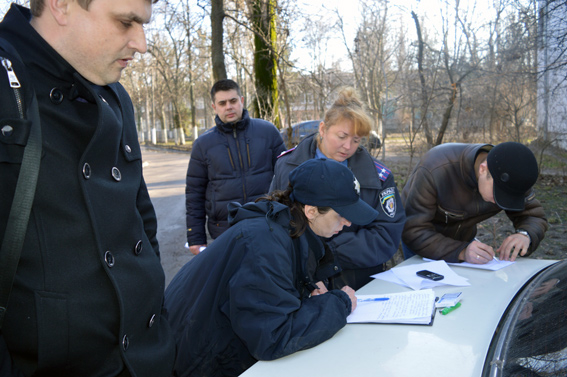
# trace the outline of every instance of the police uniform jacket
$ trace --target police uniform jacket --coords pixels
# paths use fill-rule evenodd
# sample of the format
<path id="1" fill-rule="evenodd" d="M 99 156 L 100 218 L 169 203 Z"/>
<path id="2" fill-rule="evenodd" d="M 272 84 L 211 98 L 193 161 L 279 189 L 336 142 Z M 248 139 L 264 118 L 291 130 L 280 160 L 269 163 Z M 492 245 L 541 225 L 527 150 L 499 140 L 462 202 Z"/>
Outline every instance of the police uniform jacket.
<path id="1" fill-rule="evenodd" d="M 289 234 L 291 217 L 289 207 L 276 202 L 262 201 L 243 205 L 234 202 L 229 205 L 231 227 L 210 245 L 182 268 L 167 287 L 165 301 L 169 321 L 175 334 L 178 351 L 175 369 L 177 377 L 198 376 L 237 376 L 258 360 L 271 360 L 318 345 L 331 337 L 346 324 L 346 318 L 351 312 L 351 302 L 345 291 L 331 290 L 326 294 L 309 297 L 315 282 L 326 280 L 329 269 L 319 269 L 326 256 L 323 243 L 309 228 L 299 237 L 292 239 Z"/>
<path id="2" fill-rule="evenodd" d="M 405 215 L 393 173 L 379 161 L 373 158 L 367 150 L 361 146 L 348 160 L 348 165 L 360 184 L 360 198 L 379 212 L 378 217 L 371 223 L 365 226 L 353 225 L 344 228 L 343 231 L 325 242 L 338 258 L 338 262 L 343 270 L 339 278 L 335 279 L 337 286 L 348 285 L 356 290 L 371 280 L 369 276 L 383 271 L 383 264 L 393 257 L 398 249 L 405 220 Z M 317 145 L 316 140 L 316 133 L 304 139 L 293 149 L 282 154 L 277 161 L 270 190 L 283 190 L 287 188 L 289 180 L 289 173 L 303 162 L 315 157 Z"/>
<path id="3" fill-rule="evenodd" d="M 45 42 L 29 24 L 29 9 L 13 5 L 0 26 L 0 36 L 16 47 L 25 65 L 26 72 L 16 66 L 15 73 L 20 76 L 24 97 L 29 98 L 29 88 L 33 87 L 37 96 L 41 120 L 43 150 L 36 193 L 24 244 L 2 329 L 2 337 L 17 368 L 29 376 L 116 376 L 121 372 L 133 376 L 171 376 L 175 351 L 172 334 L 162 314 L 164 275 L 159 259 L 156 218 L 142 174 L 142 163 L 131 101 L 119 83 L 100 88 L 88 82 Z M 1 124 L 14 124 L 13 131 L 0 134 L 0 242 L 3 236 L 30 124 L 5 118 L 6 105 L 0 107 Z"/>
<path id="4" fill-rule="evenodd" d="M 277 156 L 285 149 L 282 138 L 273 123 L 260 119 L 250 118 L 248 111 L 244 109 L 242 119 L 234 123 L 223 123 L 217 115 L 215 119 L 217 125 L 194 141 L 186 179 L 186 211 L 187 237 L 189 245 L 207 244 L 205 225 L 206 217 L 208 232 L 214 240 L 227 229 L 228 203 L 235 201 L 243 204 L 254 200 L 267 193 Z"/>
<path id="5" fill-rule="evenodd" d="M 445 260 L 449 262 L 458 262 L 459 253 L 471 243 L 477 232 L 477 224 L 499 213 L 502 209 L 496 204 L 484 201 L 478 189 L 478 183 L 474 166 L 476 157 L 481 150 L 488 151 L 493 147 L 489 144 L 473 144 L 447 143 L 433 148 L 425 154 L 410 176 L 402 192 L 402 198 L 407 215 L 407 219 L 403 235 L 403 242 L 415 253 L 428 258 Z M 505 211 L 515 228 L 525 230 L 530 234 L 531 242 L 527 256 L 535 250 L 543 238 L 548 226 L 544 211 L 533 190 L 526 194 L 526 202 L 524 211 Z"/>

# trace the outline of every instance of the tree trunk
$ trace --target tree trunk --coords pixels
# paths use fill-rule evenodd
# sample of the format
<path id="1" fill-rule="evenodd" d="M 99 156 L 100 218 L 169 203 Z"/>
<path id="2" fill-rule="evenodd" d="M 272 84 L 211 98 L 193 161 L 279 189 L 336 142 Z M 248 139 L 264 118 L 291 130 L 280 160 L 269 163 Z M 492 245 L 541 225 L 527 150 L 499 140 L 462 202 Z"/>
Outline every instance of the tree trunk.
<path id="1" fill-rule="evenodd" d="M 435 140 L 435 145 L 439 145 L 442 144 L 445 132 L 448 127 L 449 122 L 454 104 L 456 100 L 457 96 L 457 84 L 452 84 L 452 92 L 448 103 L 444 113 L 440 129 L 439 130 L 436 141 Z"/>
<path id="2" fill-rule="evenodd" d="M 429 146 L 433 146 L 433 142 L 427 119 L 428 103 L 429 102 L 427 92 L 424 74 L 423 71 L 423 66 L 424 44 L 421 32 L 420 24 L 416 13 L 413 10 L 411 13 L 413 17 L 415 22 L 418 39 L 418 69 L 421 86 L 421 95 L 422 99 L 421 110 L 421 123 L 423 126 L 427 142 Z"/>
<path id="3" fill-rule="evenodd" d="M 223 39 L 223 21 L 225 16 L 223 0 L 211 0 L 211 53 L 213 76 L 215 82 L 219 80 L 227 78 L 224 56 Z"/>
<path id="4" fill-rule="evenodd" d="M 254 0 L 252 7 L 252 19 L 253 29 L 255 33 L 254 38 L 254 64 L 255 82 L 257 97 L 257 116 L 264 119 L 271 120 L 279 128 L 281 128 L 278 106 L 277 57 L 276 50 L 277 37 L 276 34 L 276 14 L 277 0 Z"/>

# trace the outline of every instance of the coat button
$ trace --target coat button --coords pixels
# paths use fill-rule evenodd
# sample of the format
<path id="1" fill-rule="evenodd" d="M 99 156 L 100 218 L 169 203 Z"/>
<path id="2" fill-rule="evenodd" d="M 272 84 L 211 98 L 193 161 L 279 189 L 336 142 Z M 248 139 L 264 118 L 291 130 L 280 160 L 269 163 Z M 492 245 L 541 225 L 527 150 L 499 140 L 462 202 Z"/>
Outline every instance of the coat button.
<path id="1" fill-rule="evenodd" d="M 136 244 L 134 250 L 135 255 L 139 255 L 142 251 L 143 247 L 143 244 L 141 240 L 139 240 Z"/>
<path id="2" fill-rule="evenodd" d="M 157 315 L 153 314 L 150 319 L 148 325 L 149 328 L 151 328 L 155 322 L 156 316 Z"/>
<path id="3" fill-rule="evenodd" d="M 89 164 L 87 163 L 85 163 L 82 170 L 84 178 L 87 179 L 89 179 L 91 176 L 91 168 Z"/>
<path id="4" fill-rule="evenodd" d="M 119 169 L 115 167 L 113 167 L 111 173 L 113 178 L 117 181 L 121 181 L 121 174 Z"/>
<path id="5" fill-rule="evenodd" d="M 112 268 L 114 265 L 115 264 L 115 260 L 113 255 L 110 251 L 106 251 L 104 256 L 105 260 L 106 264 L 107 262 L 108 267 Z"/>
<path id="6" fill-rule="evenodd" d="M 13 131 L 13 127 L 9 125 L 6 125 L 2 127 L 1 131 L 3 135 L 7 137 L 12 135 Z"/>
<path id="7" fill-rule="evenodd" d="M 58 105 L 59 103 L 60 105 L 64 98 L 63 94 L 60 89 L 56 88 L 52 88 L 50 92 L 50 98 L 51 102 Z"/>
<path id="8" fill-rule="evenodd" d="M 131 153 L 132 150 L 130 146 L 129 145 L 125 145 L 125 147 L 124 147 L 126 152 L 129 153 Z"/>
<path id="9" fill-rule="evenodd" d="M 122 341 L 122 346 L 124 351 L 126 351 L 129 347 L 129 339 L 127 335 L 124 335 Z"/>

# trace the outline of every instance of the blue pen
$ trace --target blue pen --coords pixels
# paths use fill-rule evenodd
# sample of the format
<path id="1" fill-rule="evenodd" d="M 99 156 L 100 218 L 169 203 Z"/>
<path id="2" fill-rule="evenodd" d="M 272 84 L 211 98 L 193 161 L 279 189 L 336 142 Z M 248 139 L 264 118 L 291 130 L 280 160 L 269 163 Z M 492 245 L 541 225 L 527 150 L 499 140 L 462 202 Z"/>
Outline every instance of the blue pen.
<path id="1" fill-rule="evenodd" d="M 359 299 L 356 301 L 361 302 L 378 301 L 386 301 L 390 299 L 388 297 L 384 297 L 382 298 L 373 298 Z"/>

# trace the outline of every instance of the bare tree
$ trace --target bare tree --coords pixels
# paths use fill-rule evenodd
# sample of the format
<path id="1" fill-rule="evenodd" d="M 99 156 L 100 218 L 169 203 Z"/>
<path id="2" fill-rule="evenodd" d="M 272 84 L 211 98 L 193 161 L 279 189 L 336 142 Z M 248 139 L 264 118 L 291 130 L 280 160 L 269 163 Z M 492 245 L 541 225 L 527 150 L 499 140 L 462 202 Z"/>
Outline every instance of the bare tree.
<path id="1" fill-rule="evenodd" d="M 222 79 L 226 79 L 227 75 L 224 56 L 224 31 L 223 22 L 225 17 L 224 6 L 224 0 L 211 0 L 211 12 L 210 16 L 211 22 L 211 57 L 214 82 Z"/>
<path id="2" fill-rule="evenodd" d="M 418 41 L 418 49 L 417 62 L 419 78 L 421 85 L 421 107 L 420 128 L 423 127 L 427 143 L 430 146 L 434 145 L 431 131 L 429 125 L 428 117 L 429 95 L 427 88 L 424 71 L 424 63 L 425 41 L 424 43 L 420 22 L 416 13 L 413 11 L 411 12 L 415 23 Z"/>
<path id="3" fill-rule="evenodd" d="M 277 76 L 278 70 L 276 20 L 277 16 L 276 10 L 277 6 L 277 0 L 250 0 L 248 3 L 250 10 L 250 19 L 254 36 L 254 66 L 256 97 L 255 101 L 257 114 L 260 118 L 271 119 L 281 129 L 278 106 L 279 99 L 278 94 L 278 85 Z"/>

